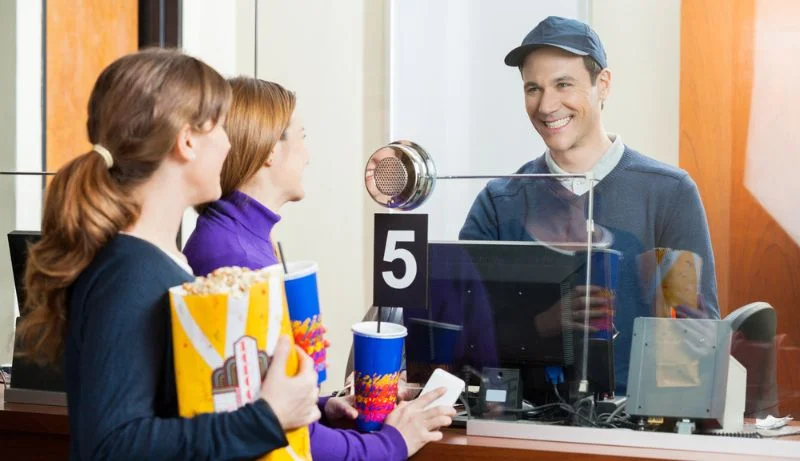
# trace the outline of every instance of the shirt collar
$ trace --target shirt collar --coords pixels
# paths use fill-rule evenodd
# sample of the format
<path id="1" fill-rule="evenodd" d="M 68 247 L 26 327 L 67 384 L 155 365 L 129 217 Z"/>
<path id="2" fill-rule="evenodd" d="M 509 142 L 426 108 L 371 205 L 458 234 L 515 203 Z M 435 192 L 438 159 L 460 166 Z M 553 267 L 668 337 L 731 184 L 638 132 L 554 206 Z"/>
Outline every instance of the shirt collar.
<path id="1" fill-rule="evenodd" d="M 130 237 L 147 243 L 158 249 L 160 251 L 167 256 L 181 268 L 189 274 L 194 275 L 193 269 L 189 265 L 185 259 L 185 258 L 180 257 L 149 241 L 125 231 L 120 231 L 119 234 L 125 235 Z"/>
<path id="2" fill-rule="evenodd" d="M 590 169 L 594 174 L 595 179 L 599 182 L 609 174 L 617 165 L 621 159 L 624 152 L 624 145 L 619 135 L 611 133 L 607 133 L 608 137 L 612 144 L 594 166 Z M 545 158 L 549 171 L 554 174 L 567 174 L 568 172 L 559 167 L 553 158 L 549 149 L 545 153 Z"/>
<path id="3" fill-rule="evenodd" d="M 159 247 L 159 249 L 165 253 L 169 257 L 180 267 L 189 274 L 194 275 L 193 269 L 189 265 L 186 260 L 179 257 L 178 256 L 164 250 Z"/>
<path id="4" fill-rule="evenodd" d="M 269 242 L 272 229 L 276 223 L 280 221 L 281 217 L 262 204 L 257 200 L 242 192 L 238 191 L 234 191 L 211 204 L 211 209 L 228 217 L 244 227 L 257 237 Z"/>

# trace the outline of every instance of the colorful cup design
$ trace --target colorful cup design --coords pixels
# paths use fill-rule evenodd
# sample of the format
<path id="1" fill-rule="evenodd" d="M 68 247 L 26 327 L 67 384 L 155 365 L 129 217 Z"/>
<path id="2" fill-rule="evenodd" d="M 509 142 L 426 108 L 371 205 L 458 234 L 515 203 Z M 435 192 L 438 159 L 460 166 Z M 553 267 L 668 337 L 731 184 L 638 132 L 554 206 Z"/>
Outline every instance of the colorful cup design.
<path id="1" fill-rule="evenodd" d="M 356 421 L 357 428 L 363 432 L 379 430 L 388 414 L 395 408 L 404 341 L 407 331 L 405 327 L 394 323 L 381 322 L 381 331 L 377 330 L 378 322 L 363 322 L 354 325 L 352 329 L 354 334 L 354 380 L 356 400 L 355 405 L 359 415 Z"/>
<path id="2" fill-rule="evenodd" d="M 317 281 L 318 265 L 310 261 L 299 261 L 287 264 L 288 273 L 285 277 L 285 288 L 294 340 L 314 361 L 318 377 L 318 384 L 322 384 L 326 379 L 326 342 L 324 338 L 324 328 L 321 320 Z"/>

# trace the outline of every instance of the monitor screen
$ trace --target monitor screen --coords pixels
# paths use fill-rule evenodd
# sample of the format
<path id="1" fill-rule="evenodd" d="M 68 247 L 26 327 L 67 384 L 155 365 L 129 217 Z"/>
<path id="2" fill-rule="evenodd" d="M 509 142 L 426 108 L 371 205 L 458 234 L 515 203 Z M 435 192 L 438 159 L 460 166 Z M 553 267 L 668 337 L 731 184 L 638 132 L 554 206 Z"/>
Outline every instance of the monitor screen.
<path id="1" fill-rule="evenodd" d="M 65 391 L 65 382 L 62 367 L 42 367 L 32 362 L 25 357 L 15 353 L 20 344 L 16 342 L 12 365 L 11 388 L 61 392 Z M 20 317 L 16 323 L 26 315 L 25 303 L 26 299 L 24 287 L 24 276 L 26 267 L 28 247 L 40 239 L 40 232 L 28 231 L 13 231 L 8 234 L 9 249 L 15 287 L 17 297 L 20 308 Z"/>
<path id="2" fill-rule="evenodd" d="M 28 246 L 38 241 L 41 236 L 40 232 L 32 231 L 13 231 L 8 234 L 9 249 L 15 289 L 21 314 L 24 312 L 23 306 L 25 305 L 24 280 Z"/>
<path id="3" fill-rule="evenodd" d="M 583 329 L 575 328 L 578 299 L 573 296 L 574 288 L 585 284 L 586 254 L 581 252 L 567 251 L 538 242 L 453 241 L 429 243 L 428 309 L 404 309 L 404 320 L 409 332 L 406 342 L 408 378 L 410 382 L 425 382 L 434 368 L 442 368 L 461 375 L 466 366 L 479 371 L 485 367 L 520 368 L 525 392 L 530 395 L 537 389 L 552 389 L 551 385 L 544 383 L 544 368 L 552 365 L 564 367 L 567 379 L 575 379 L 580 368 L 583 339 Z M 610 336 L 603 338 L 592 337 L 589 349 L 589 377 L 598 393 L 613 391 L 613 351 Z"/>

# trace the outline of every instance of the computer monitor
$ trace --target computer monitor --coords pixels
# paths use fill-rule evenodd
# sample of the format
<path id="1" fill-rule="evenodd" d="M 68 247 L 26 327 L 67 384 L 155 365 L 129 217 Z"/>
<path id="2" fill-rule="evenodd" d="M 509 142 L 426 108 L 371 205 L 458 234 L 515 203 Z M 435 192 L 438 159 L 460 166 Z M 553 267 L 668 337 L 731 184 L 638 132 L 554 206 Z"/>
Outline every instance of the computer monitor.
<path id="1" fill-rule="evenodd" d="M 429 243 L 428 309 L 404 309 L 404 320 L 409 332 L 406 342 L 407 371 L 411 382 L 425 382 L 432 369 L 440 367 L 461 375 L 467 366 L 480 372 L 485 366 L 520 369 L 524 398 L 535 403 L 542 403 L 553 398 L 552 384 L 545 380 L 545 370 L 551 366 L 563 368 L 565 383 L 562 389 L 569 393 L 571 387 L 576 387 L 582 371 L 583 329 L 575 328 L 577 313 L 582 312 L 574 302 L 573 288 L 585 284 L 586 253 L 567 251 L 537 242 L 453 241 Z M 613 345 L 610 333 L 591 338 L 589 342 L 588 376 L 591 391 L 598 395 L 612 395 L 614 387 Z M 605 250 L 597 250 L 592 261 L 600 261 L 609 253 Z"/>
<path id="2" fill-rule="evenodd" d="M 20 343 L 16 342 L 14 355 L 12 362 L 11 389 L 57 392 L 65 392 L 65 384 L 62 366 L 43 367 L 16 353 Z M 20 316 L 17 320 L 17 325 L 26 314 L 25 304 L 26 300 L 26 295 L 24 287 L 24 277 L 29 246 L 37 242 L 41 236 L 40 232 L 32 231 L 13 231 L 8 234 L 8 239 L 13 276 L 18 303 L 20 307 Z M 7 392 L 6 400 L 10 401 L 8 396 L 17 394 Z M 22 400 L 22 402 L 28 403 L 33 400 Z"/>
<path id="3" fill-rule="evenodd" d="M 40 239 L 41 235 L 39 231 L 13 231 L 8 234 L 8 239 L 12 271 L 17 298 L 21 313 L 24 311 L 23 306 L 25 305 L 24 276 L 26 265 L 28 246 L 36 242 Z"/>

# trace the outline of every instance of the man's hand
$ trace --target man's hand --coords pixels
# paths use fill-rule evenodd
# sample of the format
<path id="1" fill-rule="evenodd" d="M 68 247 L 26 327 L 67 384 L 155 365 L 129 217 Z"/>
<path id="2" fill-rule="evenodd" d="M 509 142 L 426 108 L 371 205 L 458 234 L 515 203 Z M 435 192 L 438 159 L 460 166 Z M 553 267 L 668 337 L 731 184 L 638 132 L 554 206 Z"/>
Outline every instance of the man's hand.
<path id="1" fill-rule="evenodd" d="M 563 324 L 562 313 L 562 300 L 560 299 L 552 306 L 535 318 L 535 326 L 540 337 L 547 338 L 563 334 L 565 328 L 574 331 L 582 332 L 587 329 L 592 333 L 598 329 L 593 325 L 593 321 L 612 319 L 614 314 L 612 304 L 612 300 L 607 290 L 597 286 L 590 286 L 588 291 L 584 285 L 579 285 L 573 288 L 571 296 L 571 308 L 572 316 L 566 325 Z M 589 324 L 585 324 L 586 314 L 586 302 L 589 298 Z"/>

